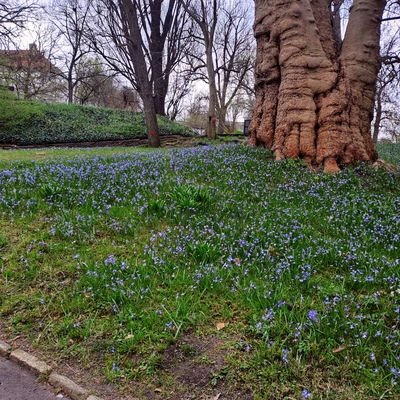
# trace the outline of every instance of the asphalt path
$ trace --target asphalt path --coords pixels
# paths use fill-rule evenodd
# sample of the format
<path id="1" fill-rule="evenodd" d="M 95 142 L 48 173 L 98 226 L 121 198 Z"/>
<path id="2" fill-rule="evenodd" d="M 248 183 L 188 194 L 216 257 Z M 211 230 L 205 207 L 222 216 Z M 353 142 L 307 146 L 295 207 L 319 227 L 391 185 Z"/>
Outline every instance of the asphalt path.
<path id="1" fill-rule="evenodd" d="M 37 376 L 30 371 L 22 368 L 15 363 L 0 356 L 0 400 L 52 400 L 59 399 L 70 400 L 70 399 L 60 394 L 56 395 L 44 384 L 37 382 Z"/>

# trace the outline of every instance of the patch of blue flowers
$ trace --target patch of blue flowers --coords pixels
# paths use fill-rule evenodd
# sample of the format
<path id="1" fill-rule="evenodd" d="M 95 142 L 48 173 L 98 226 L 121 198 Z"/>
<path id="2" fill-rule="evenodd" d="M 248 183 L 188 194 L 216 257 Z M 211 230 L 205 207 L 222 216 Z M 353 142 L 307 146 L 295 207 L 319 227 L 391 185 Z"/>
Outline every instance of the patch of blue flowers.
<path id="1" fill-rule="evenodd" d="M 240 316 L 247 320 L 247 332 L 258 343 L 268 343 L 269 352 L 264 355 L 279 368 L 288 368 L 292 365 L 306 363 L 317 367 L 329 365 L 336 368 L 344 365 L 395 389 L 400 373 L 400 179 L 398 175 L 361 165 L 332 176 L 309 171 L 294 162 L 273 163 L 267 150 L 228 145 L 227 146 L 159 151 L 147 154 L 54 161 L 28 166 L 22 164 L 0 172 L 0 212 L 4 218 L 31 218 L 34 214 L 47 222 L 49 234 L 65 239 L 96 243 L 97 237 L 126 237 L 126 245 L 120 255 L 111 254 L 105 259 L 87 260 L 81 255 L 77 260 L 80 276 L 75 288 L 77 296 L 86 296 L 93 306 L 120 317 L 121 326 L 131 329 L 133 325 L 124 316 L 141 311 L 162 335 L 178 335 L 180 329 L 208 319 L 200 315 L 212 314 L 213 301 L 238 305 Z M 175 190 L 189 187 L 201 188 L 207 195 L 207 206 L 202 208 L 200 200 L 187 208 L 176 202 Z M 386 192 L 376 190 L 381 176 L 385 184 Z M 311 398 L 311 388 L 302 390 L 302 398 Z"/>

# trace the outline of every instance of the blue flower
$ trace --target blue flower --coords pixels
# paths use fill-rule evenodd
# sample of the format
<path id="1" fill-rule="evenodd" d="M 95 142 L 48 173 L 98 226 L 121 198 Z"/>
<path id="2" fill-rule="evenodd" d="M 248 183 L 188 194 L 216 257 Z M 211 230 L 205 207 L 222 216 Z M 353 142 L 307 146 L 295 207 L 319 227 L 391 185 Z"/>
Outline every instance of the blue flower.
<path id="1" fill-rule="evenodd" d="M 288 364 L 289 362 L 288 356 L 290 352 L 289 350 L 285 349 L 283 349 L 282 352 L 282 360 L 284 364 Z"/>
<path id="2" fill-rule="evenodd" d="M 319 322 L 318 314 L 316 310 L 313 310 L 309 311 L 308 315 L 308 319 L 312 322 Z"/>

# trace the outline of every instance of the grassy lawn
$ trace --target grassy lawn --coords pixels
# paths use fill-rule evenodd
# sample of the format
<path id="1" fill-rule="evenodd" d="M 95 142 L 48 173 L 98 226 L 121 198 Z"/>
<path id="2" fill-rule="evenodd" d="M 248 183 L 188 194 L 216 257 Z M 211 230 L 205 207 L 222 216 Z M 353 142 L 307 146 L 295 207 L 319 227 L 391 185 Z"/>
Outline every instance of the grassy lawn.
<path id="1" fill-rule="evenodd" d="M 360 165 L 333 176 L 307 171 L 301 163 L 291 160 L 275 163 L 267 150 L 234 145 L 138 152 L 130 149 L 0 151 L 0 317 L 3 339 L 24 338 L 35 351 L 61 365 L 72 365 L 71 371 L 87 371 L 85 385 L 113 384 L 119 397 L 100 393 L 103 398 L 178 399 L 213 397 L 224 399 L 391 399 L 400 398 L 400 175 Z M 380 146 L 380 157 L 400 166 L 400 146 Z"/>
<path id="2" fill-rule="evenodd" d="M 91 148 L 70 148 L 34 149 L 14 150 L 4 151 L 0 150 L 0 170 L 4 169 L 8 169 L 13 166 L 13 163 L 19 164 L 21 162 L 30 162 L 34 163 L 49 160 L 75 158 L 88 158 L 102 156 L 110 156 L 120 154 L 125 154 L 147 152 L 152 151 L 148 148 L 116 147 L 100 147 L 95 149 Z"/>

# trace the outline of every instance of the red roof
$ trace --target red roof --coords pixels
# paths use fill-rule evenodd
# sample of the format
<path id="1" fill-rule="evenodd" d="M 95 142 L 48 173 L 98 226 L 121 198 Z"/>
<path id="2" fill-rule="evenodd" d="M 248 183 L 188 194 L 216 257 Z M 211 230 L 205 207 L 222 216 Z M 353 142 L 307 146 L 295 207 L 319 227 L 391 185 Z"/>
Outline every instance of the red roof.
<path id="1" fill-rule="evenodd" d="M 0 66 L 4 66 L 13 70 L 28 70 L 42 72 L 59 72 L 59 69 L 55 66 L 45 57 L 43 53 L 38 50 L 36 44 L 31 44 L 29 50 L 0 50 Z"/>

